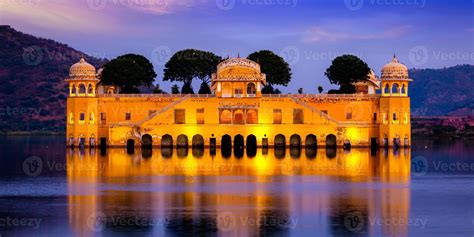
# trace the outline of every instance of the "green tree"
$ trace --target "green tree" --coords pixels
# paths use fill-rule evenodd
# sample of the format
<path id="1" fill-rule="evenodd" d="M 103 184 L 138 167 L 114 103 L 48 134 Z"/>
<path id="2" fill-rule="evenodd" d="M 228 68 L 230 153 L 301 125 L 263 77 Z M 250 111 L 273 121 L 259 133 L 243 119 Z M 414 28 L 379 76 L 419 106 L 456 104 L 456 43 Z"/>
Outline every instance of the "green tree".
<path id="1" fill-rule="evenodd" d="M 194 94 L 194 91 L 192 87 L 191 83 L 185 82 L 183 85 L 182 89 L 181 87 L 181 94 Z"/>
<path id="2" fill-rule="evenodd" d="M 318 88 L 317 89 L 320 94 L 322 93 L 324 89 L 323 88 L 322 86 L 318 86 Z"/>
<path id="3" fill-rule="evenodd" d="M 262 93 L 268 92 L 272 93 L 276 91 L 273 88 L 274 85 L 278 85 L 287 86 L 291 80 L 292 74 L 291 69 L 288 63 L 281 57 L 271 51 L 267 50 L 260 50 L 262 51 L 255 52 L 249 55 L 247 58 L 260 64 L 261 69 L 262 73 L 265 73 L 267 77 L 267 85 L 262 89 Z"/>
<path id="4" fill-rule="evenodd" d="M 370 69 L 366 63 L 356 56 L 352 55 L 344 55 L 338 57 L 333 60 L 331 66 L 326 70 L 325 74 L 328 78 L 332 84 L 340 85 L 339 93 L 355 93 L 355 88 L 352 83 L 368 79 Z"/>
<path id="5" fill-rule="evenodd" d="M 212 73 L 216 71 L 217 66 L 223 59 L 211 52 L 204 51 L 193 49 L 186 49 L 175 53 L 165 65 L 163 81 L 174 81 L 183 82 L 184 84 L 183 89 L 185 86 L 189 89 L 193 79 L 197 78 L 207 83 L 210 81 Z"/>
<path id="6" fill-rule="evenodd" d="M 116 85 L 121 87 L 121 93 L 139 93 L 137 87 L 141 86 L 145 86 L 150 87 L 157 76 L 153 69 L 153 65 L 144 57 L 140 55 L 132 54 L 127 54 L 118 57 L 105 64 L 102 72 L 102 76 L 101 80 L 103 84 L 110 85 Z"/>
<path id="7" fill-rule="evenodd" d="M 174 94 L 180 94 L 180 89 L 178 85 L 174 84 L 171 88 L 171 93 Z"/>
<path id="8" fill-rule="evenodd" d="M 212 93 L 210 88 L 208 84 L 209 83 L 203 82 L 202 81 L 200 88 L 198 92 L 198 94 L 210 94 Z"/>

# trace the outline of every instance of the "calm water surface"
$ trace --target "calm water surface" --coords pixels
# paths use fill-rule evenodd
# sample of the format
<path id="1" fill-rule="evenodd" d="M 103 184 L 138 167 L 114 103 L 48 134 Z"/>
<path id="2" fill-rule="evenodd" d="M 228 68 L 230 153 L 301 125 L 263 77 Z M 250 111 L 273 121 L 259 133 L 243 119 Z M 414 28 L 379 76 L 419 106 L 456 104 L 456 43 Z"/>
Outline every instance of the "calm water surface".
<path id="1" fill-rule="evenodd" d="M 339 150 L 259 150 L 254 154 L 234 154 L 228 151 L 192 150 L 135 150 L 134 154 L 127 154 L 126 149 L 90 150 L 66 150 L 64 137 L 0 137 L 0 236 L 187 236 L 191 235 L 224 236 L 474 236 L 474 143 L 462 142 L 439 143 L 432 141 L 417 141 L 411 150 L 381 150 L 374 153 L 366 149 Z"/>

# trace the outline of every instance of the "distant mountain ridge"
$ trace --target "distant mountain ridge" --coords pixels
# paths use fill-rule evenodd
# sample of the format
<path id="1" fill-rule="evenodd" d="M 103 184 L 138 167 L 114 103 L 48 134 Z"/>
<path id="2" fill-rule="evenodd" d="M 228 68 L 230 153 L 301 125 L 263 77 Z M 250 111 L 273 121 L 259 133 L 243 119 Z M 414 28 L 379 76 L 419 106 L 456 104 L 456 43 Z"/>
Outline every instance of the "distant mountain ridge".
<path id="1" fill-rule="evenodd" d="M 65 114 L 66 98 L 68 90 L 64 80 L 68 73 L 70 66 L 75 63 L 83 56 L 92 64 L 97 67 L 102 65 L 107 61 L 91 57 L 64 44 L 47 39 L 40 38 L 17 31 L 9 26 L 0 26 L 0 128 L 0 132 L 23 131 L 65 131 Z"/>
<path id="2" fill-rule="evenodd" d="M 98 68 L 108 61 L 91 57 L 64 44 L 22 33 L 8 26 L 0 26 L 0 132 L 36 131 L 53 132 L 65 132 L 67 85 L 64 81 L 68 74 L 70 66 L 75 63 L 83 56 L 92 64 Z M 412 115 L 418 116 L 457 115 L 474 115 L 474 65 L 461 65 L 442 69 L 410 69 L 410 75 L 414 80 L 409 90 L 412 101 Z"/>

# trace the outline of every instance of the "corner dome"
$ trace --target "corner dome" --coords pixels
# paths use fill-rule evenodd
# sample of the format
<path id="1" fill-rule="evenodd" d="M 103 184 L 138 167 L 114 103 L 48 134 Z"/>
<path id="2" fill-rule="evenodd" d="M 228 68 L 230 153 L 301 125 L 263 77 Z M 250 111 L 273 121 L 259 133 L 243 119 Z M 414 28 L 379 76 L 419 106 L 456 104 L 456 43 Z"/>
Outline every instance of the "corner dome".
<path id="1" fill-rule="evenodd" d="M 70 73 L 69 71 L 70 77 L 96 77 L 96 71 L 95 67 L 87 62 L 86 62 L 84 58 L 81 58 L 79 62 L 75 64 L 70 67 Z"/>
<path id="2" fill-rule="evenodd" d="M 408 70 L 408 68 L 403 64 L 399 62 L 395 55 L 394 56 L 391 62 L 383 66 L 381 79 L 383 80 L 398 79 L 409 79 Z"/>

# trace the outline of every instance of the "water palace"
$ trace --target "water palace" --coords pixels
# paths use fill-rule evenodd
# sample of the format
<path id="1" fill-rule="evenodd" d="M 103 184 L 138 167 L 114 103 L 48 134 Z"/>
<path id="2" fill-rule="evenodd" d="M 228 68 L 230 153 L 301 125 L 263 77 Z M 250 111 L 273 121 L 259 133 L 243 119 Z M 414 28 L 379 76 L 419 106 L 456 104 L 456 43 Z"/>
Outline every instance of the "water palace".
<path id="1" fill-rule="evenodd" d="M 211 88 L 213 93 L 208 95 L 163 94 L 120 94 L 119 88 L 102 84 L 100 80 L 101 70 L 97 70 L 83 59 L 71 66 L 69 76 L 66 80 L 69 84 L 69 95 L 67 99 L 67 146 L 92 147 L 98 146 L 107 147 L 215 147 L 224 146 L 253 147 L 374 147 L 378 146 L 393 147 L 409 147 L 411 143 L 410 112 L 410 99 L 408 95 L 409 76 L 407 67 L 399 62 L 395 56 L 392 60 L 382 68 L 380 80 L 372 71 L 367 80 L 356 84 L 357 93 L 348 95 L 318 94 L 294 94 L 276 95 L 262 94 L 261 90 L 266 84 L 266 75 L 261 72 L 259 63 L 243 58 L 234 58 L 224 61 L 217 66 L 217 72 L 212 75 Z"/>

